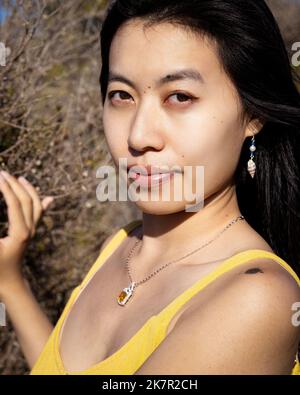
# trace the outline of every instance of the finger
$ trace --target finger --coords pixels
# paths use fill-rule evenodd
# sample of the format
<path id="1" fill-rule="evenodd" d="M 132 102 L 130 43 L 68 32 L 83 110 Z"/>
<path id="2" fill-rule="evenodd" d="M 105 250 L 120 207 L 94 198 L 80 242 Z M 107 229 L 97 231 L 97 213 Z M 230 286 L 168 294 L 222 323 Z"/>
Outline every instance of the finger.
<path id="1" fill-rule="evenodd" d="M 31 230 L 33 226 L 33 203 L 31 197 L 26 190 L 16 178 L 7 172 L 3 171 L 1 173 L 9 184 L 11 188 L 14 192 L 16 196 L 19 200 L 20 201 L 24 216 L 27 227 Z"/>
<path id="2" fill-rule="evenodd" d="M 29 195 L 30 195 L 33 203 L 33 218 L 34 226 L 36 226 L 41 215 L 43 210 L 42 204 L 39 196 L 36 189 L 35 188 L 25 177 L 19 177 L 18 180 L 24 187 Z"/>
<path id="3" fill-rule="evenodd" d="M 29 230 L 27 227 L 23 212 L 20 201 L 16 196 L 10 185 L 0 174 L 0 189 L 3 195 L 6 202 L 7 207 L 8 219 L 8 235 L 18 239 L 24 240 L 28 236 Z"/>
<path id="4" fill-rule="evenodd" d="M 49 196 L 45 198 L 44 198 L 42 202 L 42 204 L 43 210 L 44 210 L 48 209 L 49 205 L 54 201 L 54 197 L 50 196 Z"/>

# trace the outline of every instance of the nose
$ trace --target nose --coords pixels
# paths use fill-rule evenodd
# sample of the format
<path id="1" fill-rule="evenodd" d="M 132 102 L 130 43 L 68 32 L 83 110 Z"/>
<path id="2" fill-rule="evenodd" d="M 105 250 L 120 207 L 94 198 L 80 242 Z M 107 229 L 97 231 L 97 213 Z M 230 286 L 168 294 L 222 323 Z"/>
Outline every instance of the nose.
<path id="1" fill-rule="evenodd" d="M 144 152 L 148 149 L 162 150 L 164 146 L 163 126 L 161 121 L 161 117 L 159 113 L 159 110 L 149 106 L 149 104 L 147 108 L 145 105 L 140 107 L 136 113 L 128 135 L 128 145 L 132 150 Z"/>

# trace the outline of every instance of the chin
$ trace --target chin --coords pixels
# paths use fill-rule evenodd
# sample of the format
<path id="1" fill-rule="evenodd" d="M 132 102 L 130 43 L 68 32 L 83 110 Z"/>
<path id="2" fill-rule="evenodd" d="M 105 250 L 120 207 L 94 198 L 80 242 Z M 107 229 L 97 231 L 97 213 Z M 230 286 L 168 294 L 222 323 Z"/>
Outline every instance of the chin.
<path id="1" fill-rule="evenodd" d="M 173 201 L 146 201 L 138 200 L 140 201 L 133 202 L 141 211 L 148 214 L 157 215 L 165 215 L 177 213 L 185 210 L 186 205 L 190 204 L 187 202 L 177 201 L 179 202 Z"/>

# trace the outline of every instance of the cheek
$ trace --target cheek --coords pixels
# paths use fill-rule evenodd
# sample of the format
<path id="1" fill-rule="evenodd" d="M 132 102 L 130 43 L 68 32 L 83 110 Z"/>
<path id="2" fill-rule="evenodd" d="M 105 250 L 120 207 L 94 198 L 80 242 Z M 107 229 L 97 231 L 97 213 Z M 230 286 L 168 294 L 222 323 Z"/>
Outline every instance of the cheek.
<path id="1" fill-rule="evenodd" d="M 231 119 L 225 116 L 221 117 L 216 114 L 212 114 L 205 117 L 200 117 L 187 127 L 186 126 L 184 136 L 177 144 L 178 155 L 184 156 L 183 163 L 187 165 L 200 166 L 204 166 L 204 190 L 206 195 L 216 191 L 222 185 L 230 180 L 234 173 L 239 160 L 240 151 L 243 143 L 243 136 L 242 131 L 237 119 Z"/>
<path id="2" fill-rule="evenodd" d="M 199 115 L 194 117 L 190 117 L 188 121 L 177 135 L 176 144 L 176 148 L 177 152 L 181 152 L 187 160 L 193 164 L 208 164 L 213 162 L 226 160 L 231 161 L 238 153 L 243 142 L 242 139 L 243 134 L 236 119 L 232 119 L 225 116 L 221 117 L 216 114 L 209 114 L 204 116 Z"/>
<path id="3" fill-rule="evenodd" d="M 112 117 L 107 117 L 105 111 L 103 111 L 103 128 L 106 141 L 109 150 L 113 158 L 113 159 L 117 159 L 121 157 L 121 153 L 124 153 L 124 147 L 127 146 L 127 138 L 124 134 L 124 129 L 120 127 L 120 122 L 114 122 Z"/>

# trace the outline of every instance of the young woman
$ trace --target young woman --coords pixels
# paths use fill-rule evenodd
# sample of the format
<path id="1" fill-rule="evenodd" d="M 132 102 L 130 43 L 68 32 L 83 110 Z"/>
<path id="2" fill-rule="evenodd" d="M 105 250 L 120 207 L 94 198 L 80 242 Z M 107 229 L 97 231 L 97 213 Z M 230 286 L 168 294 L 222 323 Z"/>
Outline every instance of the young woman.
<path id="1" fill-rule="evenodd" d="M 103 122 L 106 139 L 115 165 L 122 157 L 128 161 L 128 188 L 135 182 L 147 193 L 156 188 L 160 194 L 163 183 L 173 189 L 176 175 L 170 170 L 176 164 L 180 178 L 195 186 L 202 179 L 195 172 L 189 177 L 184 171 L 185 166 L 204 167 L 203 205 L 194 212 L 186 210 L 187 198 L 163 200 L 142 199 L 135 202 L 143 214 L 143 218 L 126 225 L 104 243 L 101 253 L 80 285 L 75 288 L 54 329 L 42 313 L 20 274 L 20 258 L 24 243 L 34 229 L 42 210 L 37 193 L 30 184 L 21 183 L 9 174 L 0 186 L 10 209 L 10 242 L 3 246 L 0 267 L 0 293 L 6 305 L 33 374 L 300 374 L 300 365 L 296 358 L 300 335 L 299 305 L 300 301 L 299 274 L 300 248 L 299 187 L 300 97 L 293 80 L 288 57 L 276 22 L 263 0 L 159 0 L 120 0 L 110 3 L 101 33 L 102 68 L 100 78 L 103 103 Z M 156 174 L 166 166 L 170 169 L 163 175 Z M 131 167 L 139 165 L 138 175 Z M 30 328 L 23 324 L 32 321 Z"/>

